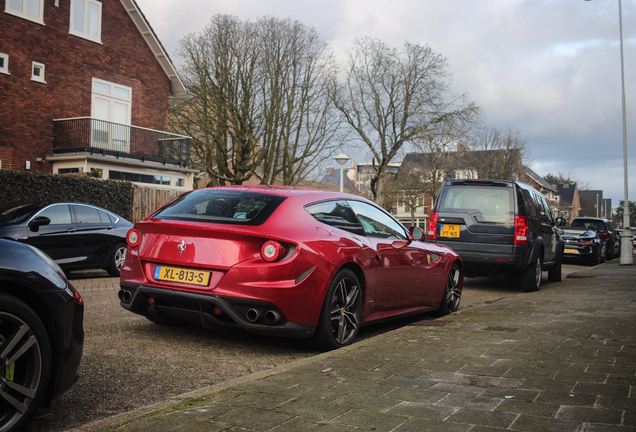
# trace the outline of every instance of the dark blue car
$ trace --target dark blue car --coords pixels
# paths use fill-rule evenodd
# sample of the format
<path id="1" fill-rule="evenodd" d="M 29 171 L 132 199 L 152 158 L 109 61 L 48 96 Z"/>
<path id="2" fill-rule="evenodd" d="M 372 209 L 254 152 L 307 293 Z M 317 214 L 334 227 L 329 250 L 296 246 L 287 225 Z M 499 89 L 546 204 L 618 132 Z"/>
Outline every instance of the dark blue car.
<path id="1" fill-rule="evenodd" d="M 76 382 L 83 349 L 84 334 L 83 325 L 84 306 L 81 296 L 68 281 L 64 273 L 52 259 L 34 247 L 12 241 L 0 240 L 0 432 L 12 432 L 22 430 L 40 406 L 49 402 Z"/>

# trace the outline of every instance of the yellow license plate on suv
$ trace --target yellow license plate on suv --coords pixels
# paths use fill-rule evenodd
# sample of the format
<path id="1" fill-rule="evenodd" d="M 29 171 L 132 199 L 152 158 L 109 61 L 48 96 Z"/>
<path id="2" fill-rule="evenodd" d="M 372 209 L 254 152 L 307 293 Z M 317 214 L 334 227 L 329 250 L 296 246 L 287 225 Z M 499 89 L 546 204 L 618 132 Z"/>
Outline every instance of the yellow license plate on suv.
<path id="1" fill-rule="evenodd" d="M 565 248 L 564 251 L 564 253 L 573 254 L 579 254 L 579 251 L 575 249 Z"/>
<path id="2" fill-rule="evenodd" d="M 163 281 L 167 281 L 202 286 L 208 286 L 210 279 L 210 271 L 205 271 L 193 270 L 175 267 L 161 266 L 155 266 L 154 279 Z"/>
<path id="3" fill-rule="evenodd" d="M 460 225 L 448 224 L 440 224 L 440 237 L 444 237 L 459 238 L 460 236 Z"/>

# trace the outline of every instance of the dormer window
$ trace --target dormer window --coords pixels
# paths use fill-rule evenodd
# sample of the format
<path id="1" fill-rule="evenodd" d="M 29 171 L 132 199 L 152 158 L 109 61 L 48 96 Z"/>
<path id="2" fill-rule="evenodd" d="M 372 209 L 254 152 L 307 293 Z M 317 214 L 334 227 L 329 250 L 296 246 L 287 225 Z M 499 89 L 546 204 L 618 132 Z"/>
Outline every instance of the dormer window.
<path id="1" fill-rule="evenodd" d="M 44 0 L 6 0 L 5 7 L 5 12 L 37 23 L 44 25 L 43 16 Z"/>
<path id="2" fill-rule="evenodd" d="M 101 43 L 102 2 L 94 0 L 71 0 L 70 34 L 99 43 Z"/>

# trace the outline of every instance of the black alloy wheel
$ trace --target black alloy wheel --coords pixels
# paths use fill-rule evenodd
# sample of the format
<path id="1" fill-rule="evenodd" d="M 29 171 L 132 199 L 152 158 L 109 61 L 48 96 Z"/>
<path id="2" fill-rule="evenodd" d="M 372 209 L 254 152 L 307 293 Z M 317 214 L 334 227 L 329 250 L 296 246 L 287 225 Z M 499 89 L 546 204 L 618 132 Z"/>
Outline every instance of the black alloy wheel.
<path id="1" fill-rule="evenodd" d="M 320 349 L 327 350 L 336 349 L 350 344 L 355 338 L 359 329 L 362 310 L 362 291 L 357 276 L 351 270 L 343 269 L 338 272 L 334 278 L 327 293 L 316 331 L 315 337 L 316 343 Z"/>
<path id="2" fill-rule="evenodd" d="M 0 432 L 11 432 L 21 430 L 36 412 L 44 397 L 49 380 L 51 368 L 51 352 L 49 340 L 43 323 L 29 306 L 15 297 L 0 292 Z"/>
<path id="3" fill-rule="evenodd" d="M 461 299 L 463 277 L 460 269 L 457 263 L 454 263 L 448 275 L 446 284 L 441 303 L 437 313 L 437 317 L 445 316 L 458 310 Z"/>

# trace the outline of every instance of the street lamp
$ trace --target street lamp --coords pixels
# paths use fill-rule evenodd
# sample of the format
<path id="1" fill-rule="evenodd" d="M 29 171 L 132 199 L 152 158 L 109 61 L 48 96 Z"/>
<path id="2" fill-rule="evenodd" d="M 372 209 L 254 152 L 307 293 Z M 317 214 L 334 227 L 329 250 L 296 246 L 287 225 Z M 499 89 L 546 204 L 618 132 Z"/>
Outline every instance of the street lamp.
<path id="1" fill-rule="evenodd" d="M 340 165 L 340 176 L 339 180 L 340 188 L 340 192 L 344 192 L 343 181 L 343 175 L 344 165 L 349 159 L 350 158 L 343 153 L 342 153 L 335 157 L 335 159 Z"/>
<path id="2" fill-rule="evenodd" d="M 619 16 L 620 49 L 621 71 L 622 95 L 622 118 L 623 140 L 624 183 L 623 219 L 623 230 L 621 234 L 621 244 L 620 265 L 634 265 L 633 254 L 632 233 L 630 227 L 630 205 L 628 197 L 628 179 L 627 156 L 627 141 L 626 118 L 626 105 L 625 90 L 624 67 L 623 42 L 622 15 L 622 1 L 618 0 Z"/>

